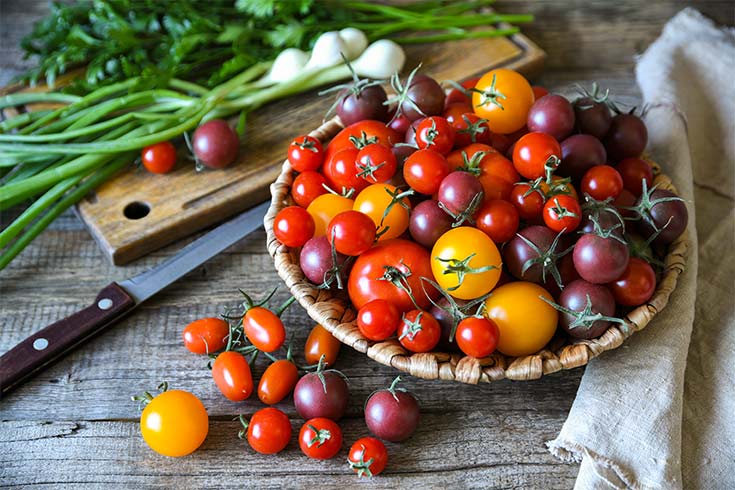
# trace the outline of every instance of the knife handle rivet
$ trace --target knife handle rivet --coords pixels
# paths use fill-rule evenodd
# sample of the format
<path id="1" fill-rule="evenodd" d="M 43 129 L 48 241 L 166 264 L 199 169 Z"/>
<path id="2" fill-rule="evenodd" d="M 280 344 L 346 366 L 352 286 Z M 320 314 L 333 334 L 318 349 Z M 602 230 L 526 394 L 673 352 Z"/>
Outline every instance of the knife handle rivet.
<path id="1" fill-rule="evenodd" d="M 45 338 L 37 338 L 32 344 L 34 349 L 38 351 L 41 351 L 47 348 L 49 343 L 47 339 Z"/>
<path id="2" fill-rule="evenodd" d="M 102 298 L 104 299 L 99 300 L 97 304 L 98 307 L 103 310 L 107 310 L 111 308 L 113 306 L 113 302 L 111 299 L 107 298 Z"/>

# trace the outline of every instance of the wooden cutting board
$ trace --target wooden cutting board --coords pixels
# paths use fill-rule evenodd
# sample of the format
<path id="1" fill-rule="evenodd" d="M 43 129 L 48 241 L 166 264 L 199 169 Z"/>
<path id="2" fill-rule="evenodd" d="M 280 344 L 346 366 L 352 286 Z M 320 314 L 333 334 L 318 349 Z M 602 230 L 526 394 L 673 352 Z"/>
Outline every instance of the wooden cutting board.
<path id="1" fill-rule="evenodd" d="M 318 126 L 333 100 L 332 96 L 320 97 L 313 91 L 267 105 L 249 116 L 247 129 L 236 163 L 224 170 L 196 172 L 193 163 L 185 158 L 182 151 L 175 171 L 165 175 L 156 175 L 132 167 L 104 184 L 77 205 L 77 212 L 105 253 L 115 265 L 122 265 L 184 237 L 215 224 L 268 198 L 268 187 L 278 174 L 290 140 Z M 406 47 L 407 59 L 403 72 L 408 72 L 419 63 L 424 63 L 421 71 L 439 80 L 460 80 L 481 74 L 489 69 L 503 66 L 513 68 L 531 77 L 541 70 L 546 53 L 523 35 L 515 35 L 509 38 L 476 39 Z"/>

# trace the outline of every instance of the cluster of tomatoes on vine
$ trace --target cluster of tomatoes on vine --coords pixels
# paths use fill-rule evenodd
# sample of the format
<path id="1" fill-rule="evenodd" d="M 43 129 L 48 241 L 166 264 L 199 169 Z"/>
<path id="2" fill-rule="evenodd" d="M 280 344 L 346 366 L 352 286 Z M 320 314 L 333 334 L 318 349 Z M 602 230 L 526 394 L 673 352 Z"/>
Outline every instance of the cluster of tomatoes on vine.
<path id="1" fill-rule="evenodd" d="M 256 304 L 244 291 L 244 301 L 239 308 L 228 311 L 220 318 L 202 318 L 187 325 L 182 334 L 185 347 L 192 353 L 209 356 L 213 380 L 223 395 L 232 402 L 244 402 L 255 392 L 262 403 L 270 406 L 256 411 L 248 420 L 242 415 L 236 418 L 244 425 L 238 436 L 246 439 L 254 450 L 263 454 L 274 454 L 283 450 L 292 438 L 292 427 L 288 416 L 274 405 L 281 402 L 292 393 L 296 411 L 305 421 L 298 434 L 299 446 L 304 454 L 315 459 L 332 459 L 342 448 L 343 434 L 338 422 L 348 407 L 349 389 L 345 375 L 332 368 L 337 359 L 341 343 L 321 325 L 314 326 L 305 343 L 304 356 L 307 366 L 298 366 L 294 360 L 289 345 L 285 359 L 277 359 L 274 354 L 283 348 L 286 340 L 286 329 L 280 317 L 295 299 L 291 298 L 276 309 L 267 306 L 275 291 Z M 362 437 L 352 444 L 348 457 L 350 467 L 360 476 L 373 476 L 382 472 L 388 461 L 388 452 L 381 439 L 393 442 L 403 441 L 412 435 L 420 419 L 418 400 L 410 393 L 397 385 L 401 378 L 396 378 L 389 388 L 371 393 L 365 404 L 365 420 L 367 427 L 376 437 Z M 134 399 L 147 403 L 141 417 L 141 429 L 144 439 L 153 450 L 168 456 L 184 456 L 196 450 L 204 440 L 208 431 L 208 417 L 202 402 L 190 393 L 179 390 L 168 391 L 164 383 L 161 395 L 154 397 L 148 393 Z M 255 388 L 251 366 L 261 354 L 270 361 Z"/>
<path id="2" fill-rule="evenodd" d="M 300 250 L 300 265 L 306 279 L 319 286 L 347 290 L 361 334 L 372 342 L 396 337 L 406 350 L 416 352 L 459 348 L 465 355 L 482 358 L 497 350 L 509 356 L 532 355 L 544 347 L 560 327 L 572 338 L 597 338 L 629 308 L 648 302 L 655 290 L 662 251 L 687 227 L 687 209 L 679 197 L 654 185 L 652 166 L 641 156 L 647 143 L 647 129 L 638 115 L 622 112 L 595 86 L 573 101 L 531 85 L 519 72 L 499 68 L 445 90 L 435 80 L 414 70 L 403 82 L 396 76 L 391 81 L 395 95 L 389 97 L 381 85 L 365 83 L 343 88 L 334 106 L 345 127 L 325 146 L 313 136 L 299 136 L 291 144 L 287 156 L 294 173 L 291 195 L 294 205 L 282 209 L 275 218 L 274 234 L 283 245 Z"/>

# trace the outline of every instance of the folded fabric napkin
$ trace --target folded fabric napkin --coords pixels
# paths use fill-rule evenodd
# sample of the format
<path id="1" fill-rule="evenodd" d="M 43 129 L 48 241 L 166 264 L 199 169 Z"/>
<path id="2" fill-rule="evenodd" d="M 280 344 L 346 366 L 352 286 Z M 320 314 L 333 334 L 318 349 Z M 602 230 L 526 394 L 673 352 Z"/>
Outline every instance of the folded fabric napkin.
<path id="1" fill-rule="evenodd" d="M 648 151 L 673 181 L 688 204 L 690 245 L 686 271 L 682 274 L 666 308 L 643 330 L 635 334 L 620 348 L 603 354 L 588 365 L 569 416 L 557 438 L 547 444 L 552 453 L 563 460 L 582 462 L 575 489 L 735 489 L 735 276 L 735 178 L 735 30 L 717 27 L 695 10 L 686 8 L 667 23 L 661 35 L 637 61 L 636 76 L 643 95 L 649 138 Z"/>

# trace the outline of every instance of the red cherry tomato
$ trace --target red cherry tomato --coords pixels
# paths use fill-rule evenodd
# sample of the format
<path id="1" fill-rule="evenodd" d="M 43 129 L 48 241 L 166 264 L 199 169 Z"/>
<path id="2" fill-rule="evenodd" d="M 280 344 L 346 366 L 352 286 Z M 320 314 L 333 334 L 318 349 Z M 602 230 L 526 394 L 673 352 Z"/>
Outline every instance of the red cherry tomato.
<path id="1" fill-rule="evenodd" d="M 511 194 L 510 201 L 516 208 L 521 218 L 527 221 L 533 221 L 540 218 L 545 203 L 545 199 L 541 191 L 532 188 L 529 184 L 523 183 L 514 185 Z"/>
<path id="2" fill-rule="evenodd" d="M 516 171 L 511 161 L 499 153 L 493 152 L 485 155 L 480 163 L 480 174 L 479 179 L 484 191 L 484 195 L 485 199 L 498 199 L 509 200 L 512 191 L 513 185 L 520 180 L 520 176 Z"/>
<path id="3" fill-rule="evenodd" d="M 507 201 L 496 199 L 492 199 L 484 203 L 479 212 L 476 219 L 476 226 L 493 240 L 497 244 L 503 243 L 513 238 L 518 230 L 520 218 L 518 211 L 514 205 Z"/>
<path id="4" fill-rule="evenodd" d="M 556 195 L 548 199 L 543 209 L 543 216 L 544 222 L 548 228 L 558 233 L 560 232 L 569 233 L 577 229 L 581 221 L 582 215 L 580 204 L 574 197 L 567 195 Z"/>
<path id="5" fill-rule="evenodd" d="M 457 327 L 455 337 L 458 346 L 466 355 L 478 358 L 483 358 L 489 356 L 496 349 L 499 337 L 499 330 L 496 324 L 492 320 L 482 317 L 469 317 L 460 321 Z"/>
<path id="6" fill-rule="evenodd" d="M 631 257 L 625 270 L 621 276 L 615 281 L 608 285 L 617 303 L 626 306 L 638 306 L 647 302 L 652 296 L 656 287 L 656 276 L 652 267 L 645 261 L 636 257 Z"/>
<path id="7" fill-rule="evenodd" d="M 535 100 L 537 100 L 544 96 L 549 94 L 549 92 L 546 88 L 539 86 L 532 86 L 532 89 L 534 94 Z"/>
<path id="8" fill-rule="evenodd" d="M 623 181 L 621 176 L 616 169 L 608 165 L 598 165 L 591 168 L 584 174 L 581 184 L 581 190 L 597 200 L 602 201 L 608 198 L 617 198 L 623 190 Z"/>
<path id="9" fill-rule="evenodd" d="M 324 153 L 321 142 L 312 136 L 305 135 L 295 138 L 291 143 L 288 149 L 288 159 L 293 169 L 298 172 L 315 171 L 321 167 L 324 159 Z"/>
<path id="10" fill-rule="evenodd" d="M 348 459 L 351 468 L 357 473 L 358 477 L 368 476 L 369 477 L 375 476 L 383 472 L 388 462 L 388 454 L 385 445 L 378 439 L 371 437 L 364 437 L 356 441 L 350 448 Z"/>
<path id="11" fill-rule="evenodd" d="M 412 310 L 404 314 L 403 319 L 399 326 L 397 333 L 399 342 L 408 350 L 414 352 L 428 352 L 435 348 L 439 341 L 441 336 L 441 327 L 436 319 L 430 313 L 420 310 Z"/>
<path id="12" fill-rule="evenodd" d="M 348 282 L 348 291 L 351 302 L 358 310 L 367 303 L 376 299 L 384 299 L 392 302 L 402 312 L 416 308 L 405 289 L 410 289 L 420 308 L 429 308 L 431 303 L 423 291 L 424 287 L 433 300 L 440 294 L 434 288 L 428 287 L 420 278 L 425 277 L 433 280 L 429 251 L 415 242 L 402 239 L 393 239 L 379 243 L 357 258 L 351 269 Z"/>
<path id="13" fill-rule="evenodd" d="M 369 302 L 360 308 L 358 312 L 357 319 L 358 328 L 363 335 L 370 340 L 377 341 L 384 341 L 396 332 L 401 321 L 401 313 L 397 307 L 389 301 L 384 299 L 376 299 Z"/>
<path id="14" fill-rule="evenodd" d="M 329 191 L 325 188 L 326 182 L 324 177 L 321 173 L 314 171 L 307 171 L 299 174 L 295 177 L 292 187 L 291 196 L 296 204 L 304 208 L 308 208 L 312 201 L 319 196 Z"/>
<path id="15" fill-rule="evenodd" d="M 562 152 L 559 143 L 551 136 L 547 134 L 538 132 L 533 132 L 522 136 L 516 143 L 513 152 L 513 163 L 517 171 L 525 178 L 532 180 L 545 176 L 547 166 L 554 169 L 558 166 L 561 160 Z"/>
<path id="16" fill-rule="evenodd" d="M 183 331 L 183 338 L 185 347 L 190 351 L 196 354 L 207 354 L 217 352 L 225 347 L 229 333 L 229 325 L 225 320 L 218 318 L 202 318 L 187 325 Z"/>
<path id="17" fill-rule="evenodd" d="M 438 116 L 432 116 L 426 118 L 421 121 L 416 129 L 416 143 L 419 149 L 431 149 L 443 155 L 449 154 L 454 145 L 455 134 L 452 127 L 445 118 Z"/>
<path id="18" fill-rule="evenodd" d="M 304 245 L 308 240 L 314 236 L 315 228 L 315 222 L 311 215 L 303 208 L 299 206 L 290 206 L 281 210 L 276 216 L 274 222 L 274 233 L 277 239 L 283 244 L 289 247 L 299 247 Z"/>
<path id="19" fill-rule="evenodd" d="M 472 108 L 471 103 L 467 102 L 461 102 L 457 103 L 446 104 L 444 111 L 442 115 L 449 123 L 453 125 L 464 114 L 468 113 L 472 113 Z"/>
<path id="20" fill-rule="evenodd" d="M 334 137 L 326 148 L 325 157 L 325 162 L 329 160 L 333 153 L 345 148 L 355 149 L 359 150 L 366 145 L 372 143 L 379 143 L 385 146 L 390 147 L 403 140 L 395 130 L 386 126 L 384 122 L 373 120 L 364 120 L 355 123 L 343 129 Z"/>
<path id="21" fill-rule="evenodd" d="M 314 365 L 318 363 L 324 355 L 324 365 L 331 366 L 336 362 L 341 346 L 341 342 L 335 337 L 325 328 L 321 325 L 317 324 L 312 329 L 305 343 L 304 354 L 307 364 Z"/>
<path id="22" fill-rule="evenodd" d="M 336 251 L 345 255 L 352 256 L 358 256 L 369 250 L 375 240 L 376 230 L 375 224 L 370 217 L 365 214 L 358 211 L 350 210 L 338 214 L 331 220 L 327 230 L 327 237 L 330 243 L 334 244 Z"/>
<path id="23" fill-rule="evenodd" d="M 429 149 L 425 150 L 419 150 L 410 155 L 404 163 L 403 173 L 404 179 L 408 185 L 418 193 L 429 195 L 435 194 L 438 190 L 442 180 L 452 171 L 444 156 L 437 152 Z"/>
<path id="24" fill-rule="evenodd" d="M 257 390 L 259 399 L 265 404 L 271 405 L 276 404 L 283 400 L 294 388 L 299 378 L 298 369 L 294 363 L 289 360 L 283 359 L 271 363 L 266 369 L 260 379 Z"/>
<path id="25" fill-rule="evenodd" d="M 616 169 L 619 173 L 623 181 L 623 187 L 633 194 L 636 198 L 642 194 L 643 188 L 642 180 L 645 180 L 649 190 L 653 184 L 653 173 L 651 165 L 646 161 L 640 158 L 633 157 L 624 159 L 617 164 Z"/>
<path id="26" fill-rule="evenodd" d="M 380 144 L 374 143 L 366 146 L 357 153 L 356 159 L 357 175 L 371 183 L 378 183 L 386 182 L 392 178 L 396 171 L 397 167 L 397 160 L 390 148 Z"/>
<path id="27" fill-rule="evenodd" d="M 342 445 L 343 438 L 341 429 L 337 423 L 327 418 L 320 417 L 309 419 L 302 427 L 299 434 L 299 445 L 303 453 L 310 458 L 323 460 L 330 459 L 337 455 Z"/>
<path id="28" fill-rule="evenodd" d="M 260 410 L 254 413 L 249 422 L 247 430 L 247 439 L 251 447 L 256 451 L 262 454 L 274 454 L 279 452 L 287 446 L 290 440 L 292 432 L 291 424 L 289 419 L 283 412 L 276 408 L 269 407 Z"/>
<path id="29" fill-rule="evenodd" d="M 231 351 L 226 351 L 219 354 L 212 365 L 212 376 L 217 386 L 225 397 L 232 401 L 242 401 L 250 397 L 253 391 L 253 380 L 249 364 L 243 355 L 237 352 Z"/>
<path id="30" fill-rule="evenodd" d="M 256 306 L 247 310 L 243 317 L 242 325 L 246 336 L 251 343 L 260 350 L 264 352 L 272 352 L 279 349 L 284 343 L 286 334 L 284 325 L 280 318 L 270 310 L 264 307 Z"/>
<path id="31" fill-rule="evenodd" d="M 173 144 L 168 141 L 164 141 L 143 148 L 141 155 L 143 165 L 149 172 L 157 174 L 164 174 L 169 172 L 174 168 L 176 161 L 176 150 Z"/>
<path id="32" fill-rule="evenodd" d="M 360 151 L 355 148 L 345 148 L 334 153 L 325 160 L 322 171 L 330 188 L 338 192 L 348 189 L 355 189 L 356 194 L 369 185 L 369 182 L 358 175 L 360 171 L 357 167 L 357 156 Z"/>

